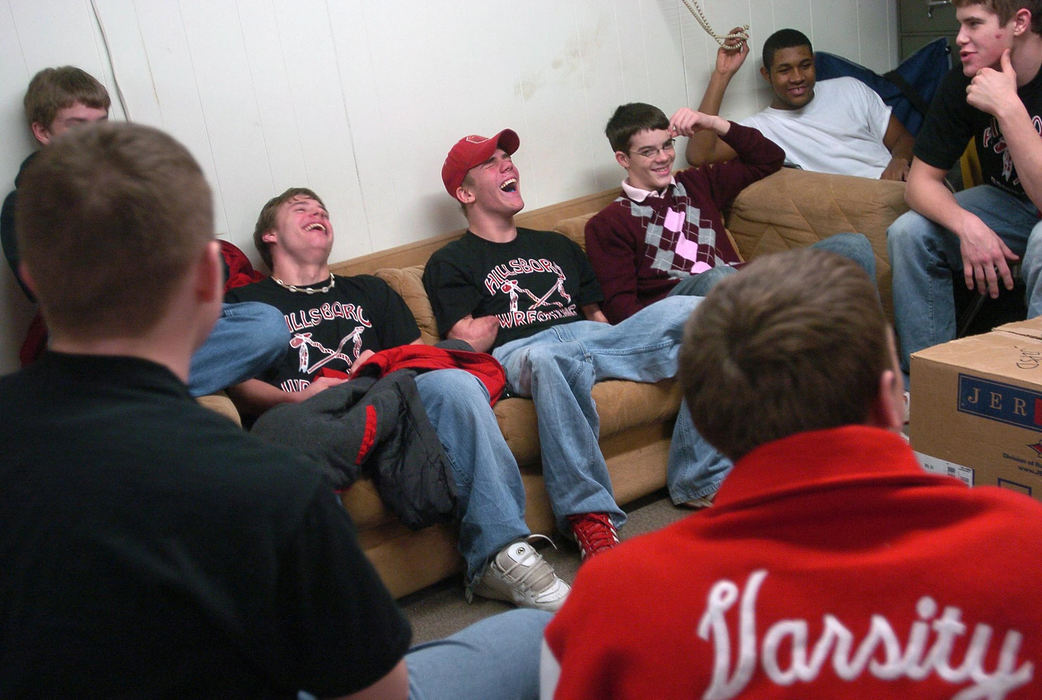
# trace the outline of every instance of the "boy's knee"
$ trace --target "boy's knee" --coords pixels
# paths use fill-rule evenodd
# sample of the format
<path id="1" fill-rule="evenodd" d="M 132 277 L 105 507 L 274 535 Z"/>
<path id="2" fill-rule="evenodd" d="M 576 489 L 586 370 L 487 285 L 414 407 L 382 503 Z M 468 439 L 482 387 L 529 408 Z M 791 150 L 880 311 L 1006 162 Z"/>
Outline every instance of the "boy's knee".
<path id="1" fill-rule="evenodd" d="M 452 368 L 435 370 L 424 375 L 420 375 L 419 382 L 429 382 L 432 392 L 438 401 L 464 404 L 475 403 L 483 404 L 488 402 L 488 392 L 484 385 L 476 376 L 464 370 Z"/>
<path id="2" fill-rule="evenodd" d="M 1026 246 L 1026 250 L 1025 257 L 1029 256 L 1036 257 L 1042 254 L 1042 220 L 1041 220 L 1033 226 L 1029 234 Z"/>
<path id="3" fill-rule="evenodd" d="M 889 251 L 906 249 L 910 246 L 918 246 L 924 240 L 933 233 L 933 226 L 931 222 L 920 214 L 909 210 L 897 218 L 887 229 L 887 245 Z"/>

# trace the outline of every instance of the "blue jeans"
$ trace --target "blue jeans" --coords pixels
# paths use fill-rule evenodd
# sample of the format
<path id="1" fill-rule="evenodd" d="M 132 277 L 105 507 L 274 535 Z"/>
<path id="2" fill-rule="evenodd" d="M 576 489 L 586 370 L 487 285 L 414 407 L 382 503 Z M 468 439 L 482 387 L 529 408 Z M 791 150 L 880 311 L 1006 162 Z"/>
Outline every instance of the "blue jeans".
<path id="1" fill-rule="evenodd" d="M 539 669 L 543 632 L 552 616 L 549 612 L 532 609 L 516 609 L 486 618 L 446 638 L 417 645 L 411 648 L 404 657 L 408 671 L 410 700 L 464 700 L 472 698 L 493 698 L 497 700 L 536 700 L 539 696 Z M 297 700 L 315 700 L 315 696 L 301 690 Z"/>
<path id="2" fill-rule="evenodd" d="M 902 370 L 908 374 L 910 353 L 953 339 L 956 332 L 956 314 L 953 292 L 953 272 L 962 280 L 963 265 L 958 237 L 920 214 L 910 210 L 899 217 L 887 230 L 888 251 L 893 271 L 893 294 L 896 329 L 900 340 Z M 1039 275 L 1042 264 L 1042 224 L 1035 206 L 989 185 L 981 185 L 956 193 L 955 198 L 961 207 L 976 215 L 999 236 L 1014 253 L 1021 257 L 1021 273 L 1026 283 L 1026 298 L 1029 318 L 1042 314 L 1042 291 L 1039 284 Z"/>
<path id="3" fill-rule="evenodd" d="M 871 279 L 875 280 L 876 271 L 875 258 L 870 242 L 862 233 L 839 233 L 814 243 L 811 248 L 830 251 L 846 257 L 860 265 L 867 272 Z M 705 296 L 721 280 L 738 270 L 729 266 L 718 266 L 683 279 L 670 290 L 670 295 Z"/>
<path id="4" fill-rule="evenodd" d="M 524 519 L 525 493 L 517 464 L 505 441 L 489 403 L 489 394 L 483 383 L 470 373 L 459 369 L 445 369 L 418 374 L 416 383 L 422 403 L 452 465 L 459 509 L 459 549 L 466 562 L 468 587 L 473 585 L 489 559 L 501 549 L 515 540 L 528 536 L 530 532 Z"/>
<path id="5" fill-rule="evenodd" d="M 272 306 L 257 302 L 244 302 L 233 304 L 223 303 L 222 313 L 206 341 L 192 356 L 188 384 L 191 395 L 198 396 L 209 394 L 254 377 L 281 359 L 289 348 L 290 334 L 282 313 Z"/>
<path id="6" fill-rule="evenodd" d="M 533 700 L 539 697 L 539 666 L 543 631 L 552 616 L 549 612 L 530 609 L 516 609 L 484 619 L 447 638 L 414 646 L 405 656 L 409 677 L 409 696 L 411 700 L 461 700 L 471 698 L 494 698 L 498 700 Z"/>
<path id="7" fill-rule="evenodd" d="M 526 338 L 517 339 L 495 349 L 492 355 L 504 365 L 509 390 L 516 395 L 532 397 L 536 409 L 545 483 L 559 529 L 569 533 L 567 515 L 595 512 L 608 513 L 617 527 L 624 523 L 625 515 L 613 498 L 609 474 L 598 444 L 599 420 L 591 391 L 595 382 L 607 379 L 622 379 L 643 382 L 656 382 L 676 375 L 678 353 L 686 320 L 701 298 L 680 296 L 663 299 L 614 326 L 590 321 L 578 321 L 554 326 Z M 693 459 L 670 466 L 668 482 L 674 500 L 705 491 L 719 476 L 705 473 L 702 461 Z M 703 440 L 701 448 L 694 446 L 675 449 L 690 457 L 710 450 L 711 462 L 717 455 Z M 693 427 L 674 431 L 674 442 L 692 440 L 698 436 Z"/>

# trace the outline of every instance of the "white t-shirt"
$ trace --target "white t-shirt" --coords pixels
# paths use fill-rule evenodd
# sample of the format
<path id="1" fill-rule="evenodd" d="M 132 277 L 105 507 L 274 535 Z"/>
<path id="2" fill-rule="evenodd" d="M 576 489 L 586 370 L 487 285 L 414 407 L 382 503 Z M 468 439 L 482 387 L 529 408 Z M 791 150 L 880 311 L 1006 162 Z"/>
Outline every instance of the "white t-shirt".
<path id="1" fill-rule="evenodd" d="M 795 110 L 782 110 L 769 107 L 741 121 L 743 125 L 754 127 L 785 150 L 787 164 L 813 171 L 878 178 L 891 160 L 891 154 L 882 141 L 888 126 L 891 110 L 873 90 L 857 79 L 850 77 L 839 77 L 817 82 L 814 89 L 814 98 L 802 108 Z"/>

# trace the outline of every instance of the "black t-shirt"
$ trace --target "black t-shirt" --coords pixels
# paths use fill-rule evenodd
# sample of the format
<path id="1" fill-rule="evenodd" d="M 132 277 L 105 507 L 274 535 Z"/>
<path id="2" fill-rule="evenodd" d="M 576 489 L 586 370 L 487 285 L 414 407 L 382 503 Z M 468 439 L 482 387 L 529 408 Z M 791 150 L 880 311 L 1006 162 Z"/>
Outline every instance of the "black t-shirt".
<path id="1" fill-rule="evenodd" d="M 16 280 L 19 284 L 30 301 L 35 301 L 35 297 L 23 280 L 19 269 L 20 255 L 18 250 L 14 217 L 17 199 L 17 189 L 26 169 L 40 152 L 34 152 L 24 160 L 15 179 L 15 188 L 6 196 L 0 209 L 0 244 L 2 244 L 4 254 Z"/>
<path id="2" fill-rule="evenodd" d="M 1012 156 L 994 117 L 969 105 L 966 100 L 966 89 L 971 80 L 963 74 L 961 65 L 957 65 L 946 75 L 933 100 L 923 126 L 916 139 L 914 155 L 927 164 L 945 170 L 950 169 L 962 154 L 971 137 L 976 137 L 975 147 L 980 161 L 984 183 L 992 185 L 1023 199 L 1028 199 L 1014 169 Z M 1042 69 L 1032 80 L 1018 89 L 1018 95 L 1025 106 L 1036 131 L 1042 131 Z"/>
<path id="3" fill-rule="evenodd" d="M 256 301 L 271 305 L 281 310 L 292 336 L 284 360 L 257 377 L 286 391 L 303 391 L 324 368 L 346 372 L 364 350 L 379 351 L 411 343 L 421 336 L 412 314 L 402 299 L 382 280 L 369 274 L 349 277 L 335 276 L 335 286 L 327 292 L 312 294 L 288 291 L 270 279 L 230 290 L 224 299 L 229 302 Z M 306 288 L 318 289 L 326 286 L 329 282 L 323 282 Z"/>
<path id="4" fill-rule="evenodd" d="M 402 659 L 410 640 L 410 628 L 357 544 L 352 523 L 314 464 L 297 453 L 261 442 L 191 400 L 184 385 L 164 367 L 140 359 L 49 354 L 25 370 L 0 379 L 0 484 L 0 697 L 294 697 L 300 688 L 322 697 L 354 693 L 386 675 Z"/>
<path id="5" fill-rule="evenodd" d="M 582 249 L 567 237 L 557 233 L 518 228 L 516 239 L 506 243 L 494 243 L 468 232 L 461 238 L 443 247 L 432 255 L 424 270 L 423 282 L 434 311 L 440 335 L 444 336 L 461 319 L 468 315 L 475 317 L 494 315 L 499 319 L 499 329 L 494 346 L 532 335 L 551 326 L 583 319 L 581 307 L 603 301 L 603 295 L 592 268 Z"/>

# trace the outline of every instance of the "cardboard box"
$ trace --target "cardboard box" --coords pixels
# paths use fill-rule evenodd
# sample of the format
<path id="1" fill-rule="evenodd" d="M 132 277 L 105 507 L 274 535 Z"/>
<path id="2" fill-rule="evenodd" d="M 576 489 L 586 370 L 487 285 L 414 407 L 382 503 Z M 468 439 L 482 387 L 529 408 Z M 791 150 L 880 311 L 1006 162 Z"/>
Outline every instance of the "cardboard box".
<path id="1" fill-rule="evenodd" d="M 1003 325 L 986 334 L 963 338 L 914 353 L 911 358 L 911 390 L 910 443 L 926 470 L 952 475 L 972 486 L 991 485 L 1012 489 L 1042 501 L 1042 317 Z"/>

